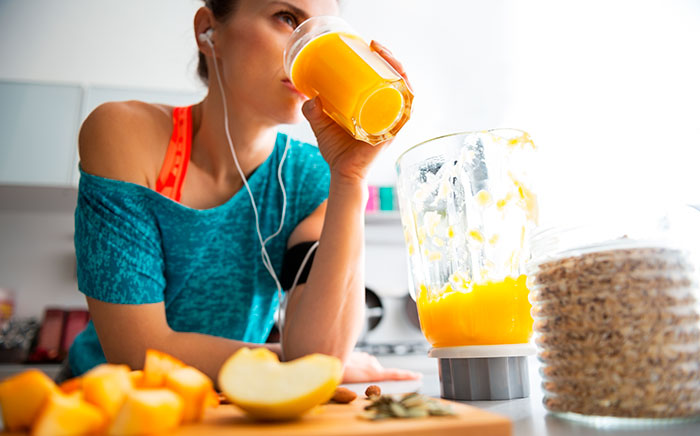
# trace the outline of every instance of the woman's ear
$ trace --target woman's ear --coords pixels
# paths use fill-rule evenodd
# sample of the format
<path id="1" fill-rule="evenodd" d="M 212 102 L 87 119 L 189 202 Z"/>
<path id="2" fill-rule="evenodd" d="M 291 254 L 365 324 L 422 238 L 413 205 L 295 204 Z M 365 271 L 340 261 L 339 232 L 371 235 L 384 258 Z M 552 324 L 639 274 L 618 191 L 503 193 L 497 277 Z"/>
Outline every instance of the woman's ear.
<path id="1" fill-rule="evenodd" d="M 206 39 L 199 36 L 201 35 L 208 35 L 212 44 L 214 44 L 214 38 L 213 34 L 210 30 L 215 28 L 216 20 L 211 10 L 206 7 L 201 7 L 196 13 L 194 19 L 194 29 L 196 42 L 199 50 L 207 56 L 214 56 L 212 49 Z"/>

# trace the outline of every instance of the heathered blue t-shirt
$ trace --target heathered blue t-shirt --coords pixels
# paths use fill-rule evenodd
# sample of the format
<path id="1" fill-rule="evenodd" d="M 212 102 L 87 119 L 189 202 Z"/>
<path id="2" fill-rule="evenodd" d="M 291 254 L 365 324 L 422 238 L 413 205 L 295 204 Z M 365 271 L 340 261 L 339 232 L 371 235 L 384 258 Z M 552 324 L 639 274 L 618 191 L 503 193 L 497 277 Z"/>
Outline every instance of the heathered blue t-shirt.
<path id="1" fill-rule="evenodd" d="M 175 331 L 201 333 L 254 343 L 264 343 L 271 329 L 278 299 L 275 283 L 263 265 L 253 211 L 248 192 L 243 188 L 225 203 L 214 208 L 202 210 L 186 207 L 144 186 L 100 177 L 86 173 L 81 168 L 77 208 L 75 212 L 75 241 L 79 290 L 87 296 L 109 303 L 136 304 L 164 302 L 168 325 Z M 275 273 L 279 278 L 288 238 L 297 225 L 317 208 L 328 196 L 330 172 L 317 147 L 289 139 L 289 148 L 282 169 L 282 177 L 287 194 L 287 208 L 282 232 L 266 245 Z M 288 139 L 279 133 L 272 154 L 250 175 L 249 184 L 258 208 L 263 239 L 277 231 L 282 214 L 282 194 L 276 174 Z M 92 322 L 77 336 L 69 352 L 70 369 L 76 377 L 106 360 L 94 327 Z"/>

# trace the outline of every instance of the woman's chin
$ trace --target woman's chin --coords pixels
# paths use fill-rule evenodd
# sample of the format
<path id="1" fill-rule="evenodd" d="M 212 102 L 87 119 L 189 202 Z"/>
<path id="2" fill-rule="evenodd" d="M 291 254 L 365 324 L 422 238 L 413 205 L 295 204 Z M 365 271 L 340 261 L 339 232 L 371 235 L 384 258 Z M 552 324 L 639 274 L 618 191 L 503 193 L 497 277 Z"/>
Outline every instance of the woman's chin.
<path id="1" fill-rule="evenodd" d="M 277 119 L 280 124 L 297 124 L 306 121 L 304 117 L 301 110 L 301 104 L 298 104 L 281 114 Z"/>

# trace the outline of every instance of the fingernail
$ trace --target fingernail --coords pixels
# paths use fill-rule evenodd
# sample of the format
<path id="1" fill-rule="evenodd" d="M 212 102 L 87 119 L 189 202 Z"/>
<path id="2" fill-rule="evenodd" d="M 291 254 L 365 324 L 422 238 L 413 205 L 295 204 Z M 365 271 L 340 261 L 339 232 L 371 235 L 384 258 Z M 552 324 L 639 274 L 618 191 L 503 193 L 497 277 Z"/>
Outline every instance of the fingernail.
<path id="1" fill-rule="evenodd" d="M 384 46 L 378 43 L 377 44 L 380 50 L 389 54 L 392 54 L 391 51 Z"/>
<path id="2" fill-rule="evenodd" d="M 376 51 L 386 51 L 386 48 L 375 40 L 372 40 L 370 46 Z"/>

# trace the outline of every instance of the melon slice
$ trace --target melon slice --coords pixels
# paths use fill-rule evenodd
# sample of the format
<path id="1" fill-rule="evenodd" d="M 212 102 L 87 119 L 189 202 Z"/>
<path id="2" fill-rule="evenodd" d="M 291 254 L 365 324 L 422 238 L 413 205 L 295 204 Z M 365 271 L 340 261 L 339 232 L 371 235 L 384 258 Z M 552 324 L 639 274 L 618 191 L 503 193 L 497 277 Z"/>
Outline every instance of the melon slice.
<path id="1" fill-rule="evenodd" d="M 330 400 L 342 378 L 343 370 L 341 361 L 337 358 L 320 354 L 313 354 L 285 363 L 280 362 L 276 354 L 264 348 L 249 349 L 242 348 L 229 358 L 221 368 L 218 379 L 223 394 L 233 403 L 255 418 L 263 420 L 287 420 L 297 418 L 314 407 Z"/>
<path id="2" fill-rule="evenodd" d="M 103 364 L 94 368 L 82 376 L 82 387 L 84 399 L 90 403 L 98 407 L 107 415 L 110 420 L 114 418 L 121 407 L 127 393 L 133 389 L 130 374 L 130 368 L 126 365 Z"/>
<path id="3" fill-rule="evenodd" d="M 213 385 L 211 380 L 204 374 L 192 366 L 173 370 L 165 376 L 165 387 L 180 395 L 184 401 L 183 423 L 191 423 L 201 421 L 205 408 L 208 406 L 209 396 L 213 390 Z"/>
<path id="4" fill-rule="evenodd" d="M 35 369 L 31 369 L 7 379 L 0 384 L 0 402 L 5 430 L 12 432 L 29 429 L 32 425 L 40 411 L 51 395 L 60 391 L 55 383 L 41 371 Z"/>
<path id="5" fill-rule="evenodd" d="M 218 393 L 215 389 L 212 388 L 207 394 L 205 401 L 205 407 L 208 408 L 217 408 L 220 404 L 220 397 Z"/>
<path id="6" fill-rule="evenodd" d="M 179 395 L 167 389 L 136 389 L 128 393 L 122 406 L 108 430 L 108 435 L 122 435 L 126 436 L 133 435 L 156 434 L 166 433 L 176 428 L 181 423 L 183 408 L 183 400 Z"/>
<path id="7" fill-rule="evenodd" d="M 75 377 L 62 382 L 58 387 L 62 393 L 66 394 L 70 394 L 74 392 L 82 390 L 82 377 Z"/>
<path id="8" fill-rule="evenodd" d="M 164 386 L 166 374 L 176 369 L 187 367 L 182 361 L 167 354 L 153 349 L 147 349 L 146 354 L 143 372 L 142 385 L 146 388 L 159 388 Z"/>
<path id="9" fill-rule="evenodd" d="M 132 370 L 129 375 L 133 386 L 135 388 L 140 388 L 144 387 L 143 384 L 143 370 Z"/>
<path id="10" fill-rule="evenodd" d="M 49 396 L 33 424 L 31 434 L 33 436 L 65 436 L 93 434 L 101 431 L 106 423 L 105 417 L 99 408 L 82 399 L 80 391 L 69 394 L 56 391 Z"/>

